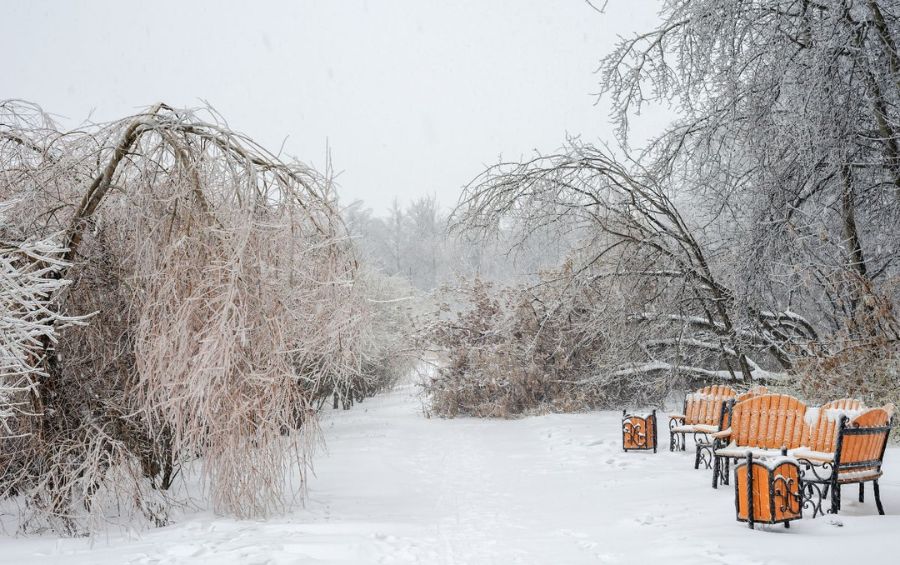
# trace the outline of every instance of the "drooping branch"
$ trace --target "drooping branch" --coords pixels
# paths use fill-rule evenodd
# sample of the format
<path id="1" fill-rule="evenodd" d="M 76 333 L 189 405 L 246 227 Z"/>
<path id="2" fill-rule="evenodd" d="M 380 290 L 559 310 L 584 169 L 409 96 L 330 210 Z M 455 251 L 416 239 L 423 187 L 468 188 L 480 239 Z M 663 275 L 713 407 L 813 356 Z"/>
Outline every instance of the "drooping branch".
<path id="1" fill-rule="evenodd" d="M 77 252 L 87 223 L 109 190 L 118 167 L 138 138 L 143 127 L 153 126 L 151 120 L 164 106 L 160 103 L 152 107 L 146 114 L 136 118 L 128 125 L 121 139 L 114 147 L 112 155 L 107 163 L 89 186 L 71 219 L 71 223 L 66 235 L 66 253 L 64 257 L 65 261 L 71 261 Z"/>
<path id="2" fill-rule="evenodd" d="M 366 328 L 372 308 L 357 281 L 358 266 L 327 177 L 298 162 L 285 162 L 227 127 L 214 111 L 175 110 L 161 103 L 137 116 L 69 132 L 55 131 L 32 106 L 0 101 L 0 161 L 0 198 L 14 197 L 8 213 L 9 229 L 23 239 L 62 238 L 56 263 L 40 252 L 27 257 L 25 272 L 39 275 L 55 293 L 46 297 L 48 312 L 33 361 L 37 377 L 14 391 L 40 400 L 28 406 L 17 403 L 12 422 L 2 408 L 9 429 L 40 432 L 0 435 L 0 480 L 0 497 L 17 493 L 30 497 L 25 522 L 76 533 L 90 529 L 89 520 L 117 507 L 142 514 L 152 523 L 165 524 L 169 510 L 185 501 L 169 487 L 189 473 L 199 473 L 213 507 L 242 516 L 266 514 L 285 506 L 302 487 L 309 460 L 318 443 L 316 410 L 335 393 L 348 400 L 373 391 L 379 382 L 384 338 L 377 344 Z M 64 328 L 56 312 L 74 316 L 96 313 L 85 326 Z"/>

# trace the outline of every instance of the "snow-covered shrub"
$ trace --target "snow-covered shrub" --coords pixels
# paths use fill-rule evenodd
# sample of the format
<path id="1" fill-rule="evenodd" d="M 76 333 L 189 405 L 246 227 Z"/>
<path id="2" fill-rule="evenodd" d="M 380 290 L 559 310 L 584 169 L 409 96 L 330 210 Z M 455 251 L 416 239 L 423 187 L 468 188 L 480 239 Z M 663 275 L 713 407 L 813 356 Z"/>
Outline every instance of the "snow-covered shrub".
<path id="1" fill-rule="evenodd" d="M 16 472 L 18 462 L 14 458 L 16 447 L 30 441 L 36 431 L 23 416 L 41 409 L 40 384 L 48 375 L 41 365 L 45 351 L 56 343 L 59 327 L 79 321 L 60 315 L 53 300 L 55 294 L 70 282 L 57 276 L 66 265 L 60 258 L 65 251 L 53 240 L 23 240 L 8 227 L 7 209 L 12 205 L 0 201 L 0 447 L 0 472 L 4 479 Z"/>
<path id="2" fill-rule="evenodd" d="M 74 533 L 90 530 L 89 517 L 105 519 L 131 510 L 157 524 L 166 523 L 171 507 L 197 497 L 209 500 L 215 509 L 241 516 L 267 514 L 302 494 L 304 472 L 318 440 L 316 410 L 335 389 L 353 393 L 372 379 L 363 372 L 365 325 L 372 315 L 363 293 L 356 287 L 358 265 L 339 214 L 329 178 L 300 163 L 284 161 L 229 128 L 213 110 L 177 110 L 161 104 L 127 119 L 62 133 L 35 105 L 0 101 L 0 200 L 9 200 L 8 223 L 27 242 L 62 233 L 55 273 L 37 253 L 12 267 L 29 274 L 68 316 L 94 315 L 89 324 L 64 330 L 52 318 L 39 330 L 59 341 L 43 340 L 25 359 L 41 375 L 27 384 L 38 403 L 15 413 L 13 430 L 31 430 L 14 438 L 1 438 L 4 467 L 0 480 L 0 498 L 17 509 L 24 529 L 54 528 Z M 182 478 L 202 484 L 201 494 L 183 489 Z M 73 281 L 64 290 L 60 278 Z"/>
<path id="3" fill-rule="evenodd" d="M 536 412 L 569 412 L 601 407 L 616 407 L 625 402 L 658 403 L 669 390 L 668 372 L 656 378 L 637 379 L 629 372 L 616 369 L 620 339 L 613 324 L 598 322 L 597 312 L 607 307 L 601 302 L 614 299 L 597 295 L 595 289 L 573 285 L 570 271 L 544 273 L 542 283 L 528 287 L 500 287 L 478 280 L 446 295 L 441 314 L 428 333 L 432 343 L 444 352 L 444 359 L 424 385 L 431 413 L 442 416 L 469 415 L 483 417 L 507 417 Z"/>
<path id="4" fill-rule="evenodd" d="M 869 407 L 890 403 L 900 406 L 900 324 L 897 320 L 889 298 L 870 293 L 864 308 L 857 309 L 854 317 L 845 323 L 845 329 L 830 336 L 827 347 L 821 347 L 818 355 L 798 360 L 796 378 L 803 395 L 811 401 L 821 403 L 836 399 L 849 397 L 862 399 Z"/>

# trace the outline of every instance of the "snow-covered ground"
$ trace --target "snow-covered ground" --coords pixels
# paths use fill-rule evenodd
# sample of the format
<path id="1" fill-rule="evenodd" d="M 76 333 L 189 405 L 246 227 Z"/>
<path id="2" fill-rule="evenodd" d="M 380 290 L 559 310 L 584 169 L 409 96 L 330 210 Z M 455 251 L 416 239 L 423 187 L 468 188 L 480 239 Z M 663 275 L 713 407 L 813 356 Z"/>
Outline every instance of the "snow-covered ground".
<path id="1" fill-rule="evenodd" d="M 900 448 L 889 449 L 885 476 L 880 483 L 887 516 L 878 516 L 869 489 L 866 504 L 855 503 L 855 487 L 847 488 L 842 515 L 794 522 L 790 531 L 779 527 L 754 531 L 734 520 L 734 492 L 730 487 L 710 488 L 710 471 L 692 469 L 692 453 L 622 453 L 618 414 L 610 412 L 572 415 L 551 415 L 512 421 L 425 419 L 414 386 L 405 386 L 352 409 L 327 413 L 324 426 L 329 452 L 318 457 L 307 506 L 281 518 L 264 521 L 240 521 L 203 514 L 187 517 L 176 525 L 135 535 L 112 534 L 91 539 L 23 538 L 0 537 L 0 563 L 61 563 L 67 565 L 142 563 L 273 564 L 285 563 L 398 564 L 467 564 L 696 563 L 849 563 L 878 556 L 890 564 L 900 551 Z"/>

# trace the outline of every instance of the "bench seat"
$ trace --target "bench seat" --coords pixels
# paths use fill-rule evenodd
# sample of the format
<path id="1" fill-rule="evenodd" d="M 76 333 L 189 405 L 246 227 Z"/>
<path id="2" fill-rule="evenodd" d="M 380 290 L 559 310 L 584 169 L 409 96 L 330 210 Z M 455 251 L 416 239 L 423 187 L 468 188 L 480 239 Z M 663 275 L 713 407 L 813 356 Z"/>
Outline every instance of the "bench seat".
<path id="1" fill-rule="evenodd" d="M 848 471 L 840 471 L 838 477 L 838 484 L 843 484 L 856 483 L 868 481 L 872 481 L 881 477 L 883 473 L 880 469 L 873 469 Z"/>
<path id="2" fill-rule="evenodd" d="M 738 446 L 732 442 L 725 447 L 717 448 L 715 451 L 716 456 L 723 457 L 727 457 L 737 459 L 745 457 L 749 451 L 754 458 L 763 459 L 769 459 L 783 456 L 781 449 L 753 448 L 742 446 Z M 787 456 L 796 457 L 792 450 L 788 450 Z"/>
<path id="3" fill-rule="evenodd" d="M 814 463 L 831 463 L 834 459 L 834 452 L 815 451 L 806 447 L 802 447 L 792 451 L 791 455 L 798 459 L 804 459 Z"/>
<path id="4" fill-rule="evenodd" d="M 719 427 L 717 426 L 706 424 L 691 424 L 689 425 L 683 425 L 671 427 L 669 431 L 676 433 L 698 433 L 711 434 L 719 431 Z"/>
<path id="5" fill-rule="evenodd" d="M 739 458 L 746 457 L 748 450 L 754 458 L 766 459 L 779 457 L 783 455 L 780 449 L 752 448 L 736 445 L 733 442 L 724 447 L 716 449 L 715 454 L 722 457 Z M 805 447 L 798 448 L 787 450 L 787 455 L 796 459 L 808 460 L 812 463 L 831 463 L 834 459 L 834 453 L 815 451 Z"/>

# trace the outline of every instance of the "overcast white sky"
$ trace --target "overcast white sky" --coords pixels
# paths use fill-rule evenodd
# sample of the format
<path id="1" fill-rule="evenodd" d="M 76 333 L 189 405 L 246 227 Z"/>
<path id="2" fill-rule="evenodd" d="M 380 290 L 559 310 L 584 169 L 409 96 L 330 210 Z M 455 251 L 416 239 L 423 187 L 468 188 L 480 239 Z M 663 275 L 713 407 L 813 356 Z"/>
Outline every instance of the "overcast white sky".
<path id="1" fill-rule="evenodd" d="M 343 1 L 100 1 L 0 0 L 3 18 L 0 48 L 7 55 L 0 78 L 0 98 L 24 98 L 38 103 L 73 126 L 89 117 L 100 121 L 120 117 L 160 100 L 176 106 L 196 106 L 204 99 L 217 108 L 233 126 L 276 151 L 284 142 L 284 152 L 321 168 L 329 144 L 344 204 L 360 198 L 380 214 L 395 196 L 403 202 L 424 194 L 436 194 L 442 205 L 454 205 L 462 185 L 501 156 L 509 159 L 558 148 L 568 133 L 589 140 L 612 139 L 606 108 L 594 104 L 599 78 L 593 72 L 601 56 L 609 51 L 618 36 L 649 28 L 656 20 L 657 0 L 610 0 L 605 15 L 597 14 L 583 0 Z M 661 113 L 642 121 L 643 130 L 654 129 L 666 117 Z"/>

